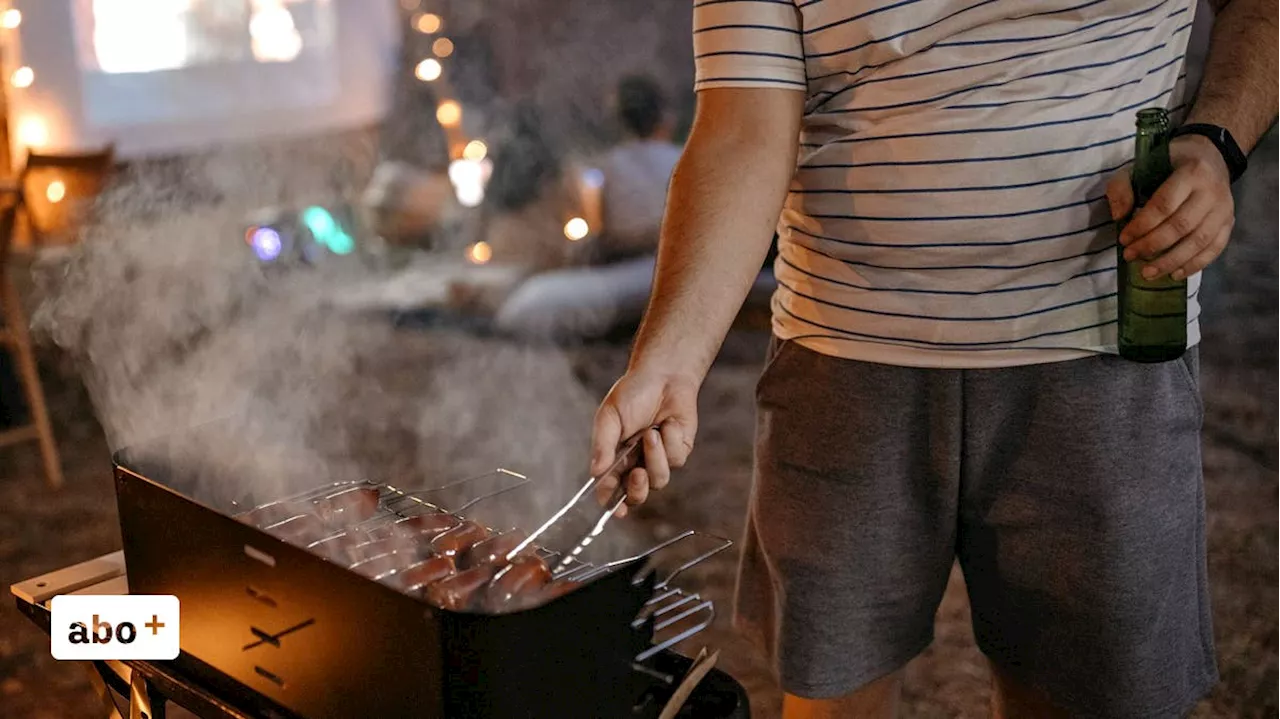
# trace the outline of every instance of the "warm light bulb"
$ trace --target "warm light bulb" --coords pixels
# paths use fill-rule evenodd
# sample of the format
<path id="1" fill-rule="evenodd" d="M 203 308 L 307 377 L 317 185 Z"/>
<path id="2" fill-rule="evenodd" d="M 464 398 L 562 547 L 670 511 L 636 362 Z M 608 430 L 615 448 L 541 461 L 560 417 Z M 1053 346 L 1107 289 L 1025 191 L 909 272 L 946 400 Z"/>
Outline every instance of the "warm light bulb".
<path id="1" fill-rule="evenodd" d="M 485 158 L 487 151 L 487 146 L 483 141 L 477 140 L 472 140 L 466 144 L 462 152 L 463 158 L 469 160 L 477 162 Z"/>
<path id="2" fill-rule="evenodd" d="M 413 23 L 416 30 L 424 34 L 431 34 L 439 31 L 442 25 L 441 18 L 437 15 L 429 13 L 417 16 Z"/>
<path id="3" fill-rule="evenodd" d="M 38 148 L 47 144 L 49 140 L 48 128 L 44 120 L 38 117 L 27 117 L 19 122 L 17 128 L 17 139 L 20 144 L 33 148 Z"/>
<path id="4" fill-rule="evenodd" d="M 31 67 L 24 66 L 16 69 L 11 76 L 11 84 L 16 88 L 26 88 L 31 86 L 34 81 L 34 72 Z"/>
<path id="5" fill-rule="evenodd" d="M 446 127 L 452 127 L 456 126 L 460 123 L 462 114 L 462 108 L 455 100 L 447 100 L 439 104 L 437 111 L 437 119 L 440 124 Z"/>
<path id="6" fill-rule="evenodd" d="M 16 29 L 22 23 L 22 13 L 17 9 L 7 9 L 0 17 L 0 26 L 6 29 Z"/>
<path id="7" fill-rule="evenodd" d="M 472 244 L 468 249 L 467 254 L 468 260 L 475 264 L 484 264 L 490 261 L 493 253 L 490 245 L 483 241 Z"/>
<path id="8" fill-rule="evenodd" d="M 448 57 L 454 52 L 454 44 L 450 39 L 441 37 L 434 41 L 432 45 L 432 50 L 435 55 L 442 58 Z"/>
<path id="9" fill-rule="evenodd" d="M 440 77 L 442 73 L 442 66 L 440 62 L 433 58 L 421 61 L 415 68 L 415 76 L 420 80 L 426 82 L 434 81 Z"/>
<path id="10" fill-rule="evenodd" d="M 571 241 L 577 241 L 586 237 L 589 233 L 589 227 L 587 222 L 583 218 L 575 217 L 568 221 L 564 227 L 564 233 L 567 239 Z"/>
<path id="11" fill-rule="evenodd" d="M 48 185 L 45 193 L 48 201 L 56 204 L 65 198 L 67 189 L 65 183 L 59 180 L 54 180 Z"/>

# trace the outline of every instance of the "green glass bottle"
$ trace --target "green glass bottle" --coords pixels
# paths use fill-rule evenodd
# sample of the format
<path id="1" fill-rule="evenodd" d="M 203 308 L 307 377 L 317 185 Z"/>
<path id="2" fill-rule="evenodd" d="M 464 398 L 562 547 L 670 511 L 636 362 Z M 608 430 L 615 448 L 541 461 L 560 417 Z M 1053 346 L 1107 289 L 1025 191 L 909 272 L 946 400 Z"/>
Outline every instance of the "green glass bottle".
<path id="1" fill-rule="evenodd" d="M 1187 344 L 1187 280 L 1175 281 L 1169 275 L 1150 281 L 1142 277 L 1142 269 L 1151 261 L 1138 258 L 1131 262 L 1124 260 L 1123 247 L 1118 245 L 1118 351 L 1123 358 L 1140 362 L 1161 362 L 1176 359 L 1185 353 Z M 1169 153 L 1170 125 L 1167 110 L 1155 108 L 1140 110 L 1137 114 L 1136 146 L 1131 178 L 1134 197 L 1134 213 L 1145 204 L 1173 171 Z"/>

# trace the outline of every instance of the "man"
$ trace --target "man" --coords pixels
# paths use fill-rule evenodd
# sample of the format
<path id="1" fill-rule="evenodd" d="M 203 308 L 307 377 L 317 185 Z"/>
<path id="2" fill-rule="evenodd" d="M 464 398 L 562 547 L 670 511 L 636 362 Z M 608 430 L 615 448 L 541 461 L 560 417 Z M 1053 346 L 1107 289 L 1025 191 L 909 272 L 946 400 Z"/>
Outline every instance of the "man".
<path id="1" fill-rule="evenodd" d="M 600 160 L 601 187 L 588 187 L 587 198 L 600 198 L 583 204 L 598 209 L 584 213 L 596 235 L 584 252 L 591 266 L 552 271 L 531 278 L 512 293 L 497 314 L 497 327 L 508 333 L 540 338 L 593 337 L 603 334 L 619 322 L 638 321 L 650 294 L 657 244 L 669 180 L 681 149 L 671 141 L 671 122 L 661 90 L 651 78 L 630 75 L 619 81 L 615 111 L 627 137 Z"/>
<path id="2" fill-rule="evenodd" d="M 1276 0 L 1218 1 L 1211 48 L 1198 98 L 1183 92 L 1183 58 L 1195 5 L 1187 0 L 1055 0 L 1039 3 L 906 0 L 872 5 L 841 0 L 703 0 L 695 5 L 698 110 L 689 141 L 672 180 L 653 294 L 629 364 L 596 415 L 592 466 L 602 472 L 619 441 L 645 430 L 645 467 L 625 477 L 632 505 L 664 485 L 693 449 L 698 389 L 777 227 L 779 237 L 773 343 L 758 389 L 757 463 L 738 589 L 737 624 L 761 637 L 780 673 L 786 717 L 892 717 L 904 665 L 930 643 L 935 612 L 955 557 L 965 570 L 977 641 L 994 668 L 993 712 L 999 716 L 1173 717 L 1185 715 L 1216 680 L 1206 581 L 1196 353 L 1164 364 L 1137 364 L 1115 356 L 1116 240 L 1152 274 L 1191 280 L 1191 342 L 1199 341 L 1194 295 L 1200 271 L 1222 251 L 1232 227 L 1230 140 L 1214 129 L 1179 136 L 1170 146 L 1175 172 L 1117 238 L 1112 220 L 1128 216 L 1132 198 L 1124 165 L 1132 156 L 1135 111 L 1166 106 L 1176 121 L 1223 127 L 1246 154 L 1277 114 Z"/>

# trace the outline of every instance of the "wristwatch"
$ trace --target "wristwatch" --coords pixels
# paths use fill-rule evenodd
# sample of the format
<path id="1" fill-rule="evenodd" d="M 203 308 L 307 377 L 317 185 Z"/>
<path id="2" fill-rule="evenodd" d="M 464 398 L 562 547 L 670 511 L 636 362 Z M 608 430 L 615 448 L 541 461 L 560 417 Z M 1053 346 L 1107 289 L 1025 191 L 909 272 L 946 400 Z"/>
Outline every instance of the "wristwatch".
<path id="1" fill-rule="evenodd" d="M 1247 167 L 1247 158 L 1238 145 L 1228 130 L 1220 126 L 1200 123 L 1194 123 L 1181 126 L 1173 130 L 1171 134 L 1171 139 L 1182 135 L 1199 135 L 1204 137 L 1214 144 L 1222 156 L 1228 168 L 1230 175 L 1230 180 L 1233 184 L 1245 171 Z"/>

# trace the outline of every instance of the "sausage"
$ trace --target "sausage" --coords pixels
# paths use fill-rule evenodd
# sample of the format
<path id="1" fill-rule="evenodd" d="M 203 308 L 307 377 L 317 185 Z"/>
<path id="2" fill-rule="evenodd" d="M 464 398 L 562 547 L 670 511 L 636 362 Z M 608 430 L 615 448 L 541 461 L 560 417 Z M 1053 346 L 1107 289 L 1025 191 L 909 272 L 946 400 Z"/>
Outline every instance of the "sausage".
<path id="1" fill-rule="evenodd" d="M 429 538 L 433 538 L 443 532 L 461 524 L 462 520 L 451 514 L 440 512 L 432 512 L 413 516 L 399 520 L 392 525 L 393 531 L 400 535 L 408 537 L 425 536 Z"/>
<path id="2" fill-rule="evenodd" d="M 435 553 L 447 556 L 453 556 L 466 551 L 473 545 L 487 537 L 489 533 L 483 526 L 475 522 L 468 520 L 436 536 L 430 543 L 431 548 Z"/>
<path id="3" fill-rule="evenodd" d="M 540 599 L 542 588 L 551 582 L 552 574 L 545 561 L 536 556 L 523 555 L 516 558 L 496 575 L 492 583 L 485 590 L 485 608 L 489 611 L 496 613 L 512 611 L 532 606 L 528 601 Z"/>
<path id="4" fill-rule="evenodd" d="M 452 575 L 428 585 L 423 592 L 424 598 L 436 606 L 453 611 L 464 611 L 471 607 L 475 597 L 494 576 L 497 568 L 492 565 L 480 565 Z"/>
<path id="5" fill-rule="evenodd" d="M 267 527 L 297 516 L 312 513 L 307 505 L 296 502 L 276 502 L 253 509 L 241 514 L 237 518 L 241 521 L 259 528 Z"/>
<path id="6" fill-rule="evenodd" d="M 329 535 L 331 531 L 319 517 L 313 514 L 303 514 L 292 518 L 273 526 L 268 527 L 267 531 L 275 536 L 295 544 L 308 545 Z"/>
<path id="7" fill-rule="evenodd" d="M 520 530 L 516 530 L 502 534 L 493 536 L 478 542 L 469 548 L 462 556 L 460 564 L 465 568 L 482 564 L 495 564 L 500 568 L 508 563 L 505 557 L 527 538 L 528 534 Z M 529 546 L 521 554 L 533 551 L 533 547 Z"/>
<path id="8" fill-rule="evenodd" d="M 315 511 L 324 521 L 335 526 L 348 526 L 369 519 L 377 513 L 379 505 L 379 491 L 372 487 L 361 487 L 343 491 L 335 495 L 314 501 Z"/>
<path id="9" fill-rule="evenodd" d="M 455 573 L 456 568 L 452 558 L 441 556 L 434 556 L 409 567 L 397 573 L 395 585 L 404 591 L 417 591 L 430 584 L 445 578 Z"/>

